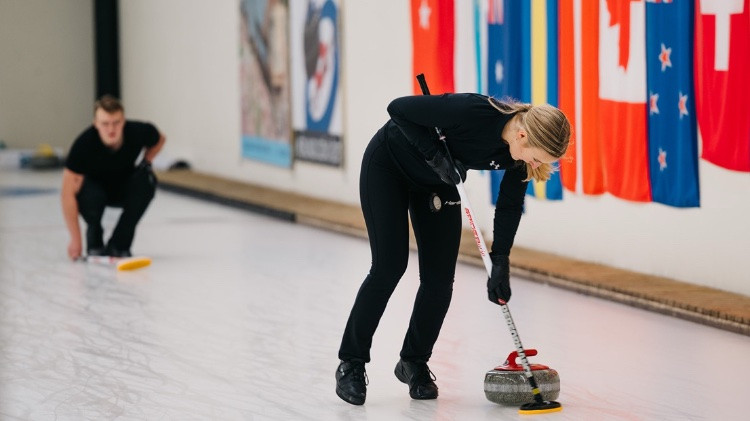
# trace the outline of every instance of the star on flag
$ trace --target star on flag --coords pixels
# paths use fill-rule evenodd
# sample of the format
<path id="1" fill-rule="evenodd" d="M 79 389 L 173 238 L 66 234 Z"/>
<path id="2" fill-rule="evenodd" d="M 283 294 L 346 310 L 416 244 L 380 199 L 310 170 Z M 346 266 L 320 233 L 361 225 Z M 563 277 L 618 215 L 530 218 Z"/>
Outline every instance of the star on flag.
<path id="1" fill-rule="evenodd" d="M 683 95 L 681 91 L 679 93 L 679 98 L 678 105 L 680 120 L 684 116 L 688 116 L 687 104 L 686 106 L 687 100 L 687 95 Z"/>
<path id="2" fill-rule="evenodd" d="M 429 5 L 427 0 L 422 0 L 419 10 L 420 27 L 425 30 L 429 29 L 429 24 L 430 16 L 432 11 Z"/>
<path id="3" fill-rule="evenodd" d="M 661 47 L 661 51 L 659 55 L 659 59 L 661 63 L 661 69 L 663 73 L 667 67 L 672 67 L 671 59 L 670 58 L 672 50 L 671 48 L 666 48 L 666 47 L 662 42 Z"/>
<path id="4" fill-rule="evenodd" d="M 495 64 L 495 79 L 496 83 L 500 84 L 503 81 L 504 77 L 504 68 L 502 63 L 499 59 Z"/>
<path id="5" fill-rule="evenodd" d="M 658 102 L 659 94 L 655 93 L 650 93 L 649 98 L 649 114 L 659 114 L 659 111 L 657 103 Z"/>
<path id="6" fill-rule="evenodd" d="M 667 157 L 667 152 L 660 147 L 659 146 L 658 158 L 657 156 L 658 164 L 659 162 L 660 171 L 664 171 L 664 170 L 667 166 L 666 155 Z"/>

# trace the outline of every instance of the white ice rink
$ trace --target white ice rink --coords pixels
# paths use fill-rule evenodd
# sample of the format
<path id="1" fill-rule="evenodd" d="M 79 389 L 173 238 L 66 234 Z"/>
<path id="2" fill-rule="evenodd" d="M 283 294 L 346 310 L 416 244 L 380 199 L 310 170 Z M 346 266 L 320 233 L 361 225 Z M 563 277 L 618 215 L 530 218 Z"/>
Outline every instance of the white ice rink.
<path id="1" fill-rule="evenodd" d="M 516 407 L 503 407 L 485 400 L 483 389 L 484 373 L 501 362 L 514 347 L 500 309 L 486 301 L 483 268 L 458 264 L 454 298 L 430 365 L 437 378 L 440 396 L 436 401 L 411 401 L 407 388 L 392 373 L 407 325 L 417 284 L 416 255 L 388 307 L 374 339 L 373 360 L 367 367 L 370 382 L 366 405 L 357 408 L 340 400 L 333 390 L 339 340 L 355 295 L 370 265 L 368 241 L 159 191 L 139 227 L 132 252 L 151 256 L 154 264 L 142 270 L 118 273 L 110 268 L 70 262 L 66 257 L 67 234 L 59 207 L 59 172 L 0 171 L 0 420 L 556 420 L 749 420 L 745 405 L 750 389 L 750 337 L 740 335 L 514 278 L 510 308 L 526 348 L 537 348 L 540 354 L 531 361 L 548 365 L 560 372 L 562 412 L 542 415 L 519 415 Z M 110 210 L 104 224 L 111 230 L 118 214 Z"/>

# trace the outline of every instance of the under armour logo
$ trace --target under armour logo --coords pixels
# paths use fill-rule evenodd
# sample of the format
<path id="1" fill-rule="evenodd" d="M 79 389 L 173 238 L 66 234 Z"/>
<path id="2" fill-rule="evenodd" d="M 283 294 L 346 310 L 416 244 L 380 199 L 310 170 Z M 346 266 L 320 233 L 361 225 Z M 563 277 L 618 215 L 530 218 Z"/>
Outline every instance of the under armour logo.
<path id="1" fill-rule="evenodd" d="M 490 166 L 494 167 L 495 171 L 496 170 L 500 168 L 500 165 L 496 163 L 495 162 L 494 160 L 489 163 Z"/>

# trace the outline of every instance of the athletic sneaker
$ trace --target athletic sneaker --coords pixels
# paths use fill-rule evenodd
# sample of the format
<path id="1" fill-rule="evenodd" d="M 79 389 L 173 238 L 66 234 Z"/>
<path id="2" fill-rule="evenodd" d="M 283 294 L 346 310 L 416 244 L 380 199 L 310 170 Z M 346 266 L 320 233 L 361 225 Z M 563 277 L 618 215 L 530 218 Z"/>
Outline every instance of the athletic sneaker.
<path id="1" fill-rule="evenodd" d="M 438 387 L 434 382 L 436 378 L 425 362 L 417 361 L 413 362 L 401 360 L 397 364 L 394 371 L 396 376 L 400 381 L 409 385 L 409 392 L 412 399 L 426 400 L 427 399 L 436 399 L 438 396 Z"/>
<path id="2" fill-rule="evenodd" d="M 366 387 L 368 383 L 368 379 L 365 371 L 364 362 L 354 361 L 341 361 L 336 371 L 336 392 L 339 397 L 350 404 L 356 405 L 360 405 L 364 404 L 366 396 Z"/>
<path id="3" fill-rule="evenodd" d="M 127 250 L 122 250 L 112 247 L 107 246 L 105 250 L 106 255 L 117 258 L 127 258 L 132 257 L 131 251 Z"/>
<path id="4" fill-rule="evenodd" d="M 87 255 L 90 256 L 106 256 L 106 254 L 104 248 L 88 248 L 87 251 Z"/>

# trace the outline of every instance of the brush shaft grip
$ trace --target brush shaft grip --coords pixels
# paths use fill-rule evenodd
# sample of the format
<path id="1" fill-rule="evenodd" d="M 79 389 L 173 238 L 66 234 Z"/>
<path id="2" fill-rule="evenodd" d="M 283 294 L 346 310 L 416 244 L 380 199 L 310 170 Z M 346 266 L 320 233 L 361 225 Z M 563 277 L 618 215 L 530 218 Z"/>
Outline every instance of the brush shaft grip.
<path id="1" fill-rule="evenodd" d="M 421 89 L 423 95 L 430 95 L 429 89 L 426 83 L 425 77 L 423 73 L 421 73 L 415 77 L 417 78 L 417 79 Z"/>
<path id="2" fill-rule="evenodd" d="M 423 95 L 428 95 L 429 97 L 430 93 L 425 77 L 423 73 L 419 73 L 416 77 L 421 89 Z M 441 140 L 445 140 L 442 132 L 440 128 L 436 127 L 435 126 L 435 130 Z M 450 159 L 452 164 L 452 157 L 451 159 Z M 448 154 L 449 156 L 450 157 L 450 154 Z"/>

